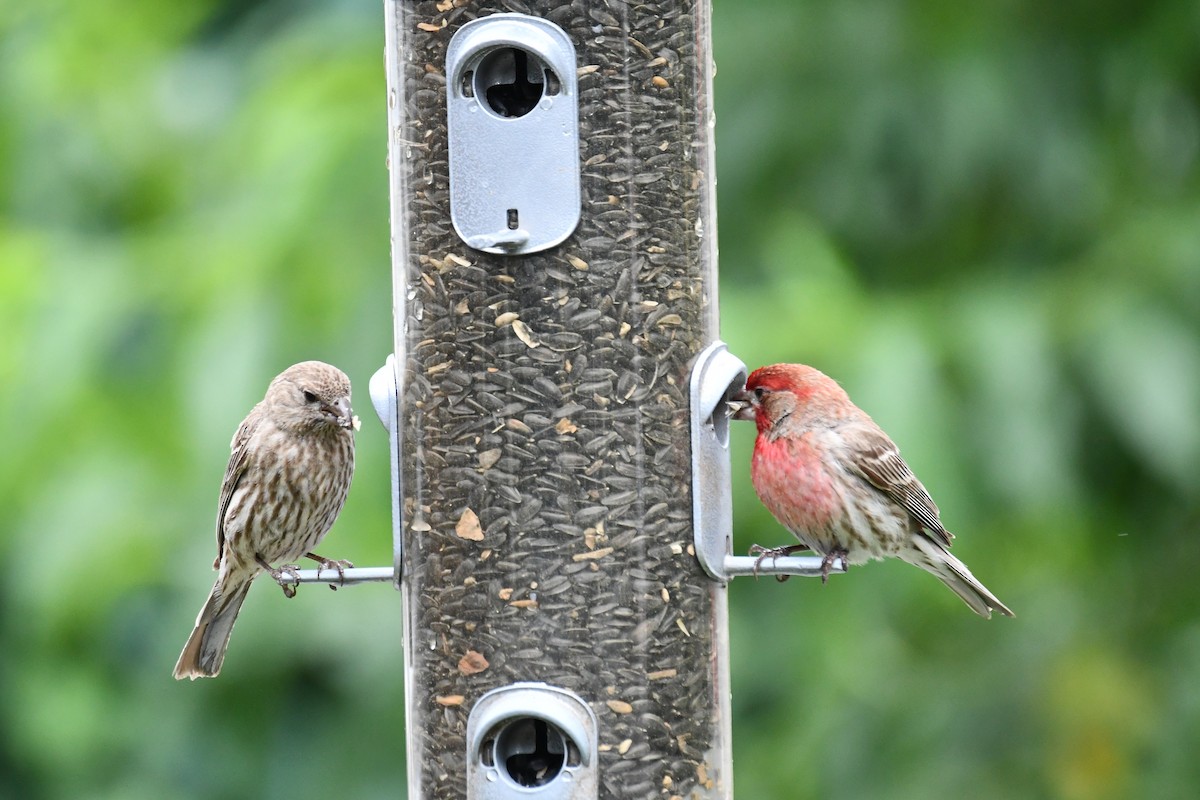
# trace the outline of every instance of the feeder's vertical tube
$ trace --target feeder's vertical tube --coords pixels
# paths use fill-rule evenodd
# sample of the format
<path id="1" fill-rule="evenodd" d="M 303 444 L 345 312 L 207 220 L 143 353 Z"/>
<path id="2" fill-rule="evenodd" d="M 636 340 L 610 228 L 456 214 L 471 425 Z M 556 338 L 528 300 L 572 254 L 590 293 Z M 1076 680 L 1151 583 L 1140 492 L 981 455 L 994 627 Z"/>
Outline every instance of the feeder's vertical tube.
<path id="1" fill-rule="evenodd" d="M 404 551 L 409 798 L 465 798 L 466 718 L 484 692 L 518 682 L 539 681 L 570 690 L 591 706 L 599 725 L 601 798 L 728 798 L 731 794 L 725 589 L 702 572 L 692 547 L 689 373 L 695 355 L 717 337 L 709 2 L 671 0 L 634 4 L 613 0 L 444 3 L 385 0 L 400 467 L 400 533 Z M 548 19 L 568 33 L 577 54 L 583 209 L 579 226 L 563 244 L 522 257 L 492 255 L 467 247 L 452 228 L 449 201 L 445 62 L 449 38 L 470 19 L 513 10 Z"/>

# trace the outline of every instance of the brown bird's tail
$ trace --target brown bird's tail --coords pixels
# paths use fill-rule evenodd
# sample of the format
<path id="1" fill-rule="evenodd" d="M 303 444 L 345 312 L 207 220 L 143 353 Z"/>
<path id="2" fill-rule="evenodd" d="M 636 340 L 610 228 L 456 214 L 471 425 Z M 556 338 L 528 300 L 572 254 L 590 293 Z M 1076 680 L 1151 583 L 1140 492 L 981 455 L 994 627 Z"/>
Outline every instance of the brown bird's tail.
<path id="1" fill-rule="evenodd" d="M 174 670 L 175 679 L 206 677 L 215 677 L 220 671 L 234 623 L 251 585 L 251 580 L 242 580 L 226 587 L 219 578 L 198 617 L 193 630 L 182 651 Z"/>
<path id="2" fill-rule="evenodd" d="M 1013 617 L 1014 613 L 977 579 L 973 575 L 964 563 L 922 534 L 914 534 L 913 539 L 914 549 L 906 554 L 901 554 L 901 558 L 933 574 L 960 597 L 970 608 L 982 617 L 991 618 L 993 609 L 1006 616 Z"/>

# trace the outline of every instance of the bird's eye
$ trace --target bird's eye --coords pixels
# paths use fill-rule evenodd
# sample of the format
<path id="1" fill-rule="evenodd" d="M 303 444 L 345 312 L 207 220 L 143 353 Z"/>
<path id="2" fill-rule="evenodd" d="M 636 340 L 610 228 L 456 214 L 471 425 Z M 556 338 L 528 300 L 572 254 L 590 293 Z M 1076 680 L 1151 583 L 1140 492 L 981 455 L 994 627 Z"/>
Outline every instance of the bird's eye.
<path id="1" fill-rule="evenodd" d="M 762 387 L 756 387 L 754 390 L 754 394 L 757 400 L 761 400 L 766 393 L 766 390 Z"/>
<path id="2" fill-rule="evenodd" d="M 315 403 L 318 401 L 318 397 L 312 392 L 307 390 L 303 390 L 303 394 L 304 398 L 307 403 Z"/>

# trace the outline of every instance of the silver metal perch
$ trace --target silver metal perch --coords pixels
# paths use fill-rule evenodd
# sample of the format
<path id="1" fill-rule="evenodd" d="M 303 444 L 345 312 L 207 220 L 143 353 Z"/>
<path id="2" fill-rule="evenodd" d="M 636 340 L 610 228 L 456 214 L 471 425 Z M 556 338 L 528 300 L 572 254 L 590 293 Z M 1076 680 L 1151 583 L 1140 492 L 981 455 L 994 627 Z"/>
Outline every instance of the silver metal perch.
<path id="1" fill-rule="evenodd" d="M 781 556 L 776 558 L 769 555 L 763 556 L 738 556 L 727 553 L 722 560 L 721 571 L 726 578 L 750 575 L 759 576 L 783 576 L 822 577 L 822 568 L 823 558 L 819 556 Z M 847 570 L 844 561 L 839 558 L 832 565 L 829 574 L 843 573 Z"/>
<path id="2" fill-rule="evenodd" d="M 336 587 L 353 585 L 365 583 L 390 582 L 394 580 L 394 567 L 383 567 L 346 568 L 339 574 L 338 570 L 332 568 L 310 569 L 291 571 L 287 573 L 290 578 L 295 578 L 287 583 L 326 583 Z"/>

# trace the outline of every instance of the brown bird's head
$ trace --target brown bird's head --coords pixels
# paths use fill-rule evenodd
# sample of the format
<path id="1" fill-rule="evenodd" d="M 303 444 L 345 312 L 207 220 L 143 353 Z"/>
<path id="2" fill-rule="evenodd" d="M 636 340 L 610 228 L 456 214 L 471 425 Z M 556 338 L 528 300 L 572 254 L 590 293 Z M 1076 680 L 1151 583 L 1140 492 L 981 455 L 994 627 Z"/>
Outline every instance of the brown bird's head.
<path id="1" fill-rule="evenodd" d="M 273 379 L 268 389 L 264 403 L 274 422 L 281 427 L 297 431 L 358 429 L 358 418 L 354 416 L 351 405 L 351 385 L 347 376 L 339 369 L 321 361 L 307 361 L 293 365 Z"/>
<path id="2" fill-rule="evenodd" d="M 817 369 L 801 364 L 776 364 L 759 368 L 749 375 L 745 388 L 733 395 L 732 399 L 741 406 L 732 417 L 736 419 L 755 421 L 760 433 L 779 430 L 776 426 L 805 427 L 823 417 L 832 415 L 842 402 L 849 404 L 848 397 L 838 384 Z"/>

